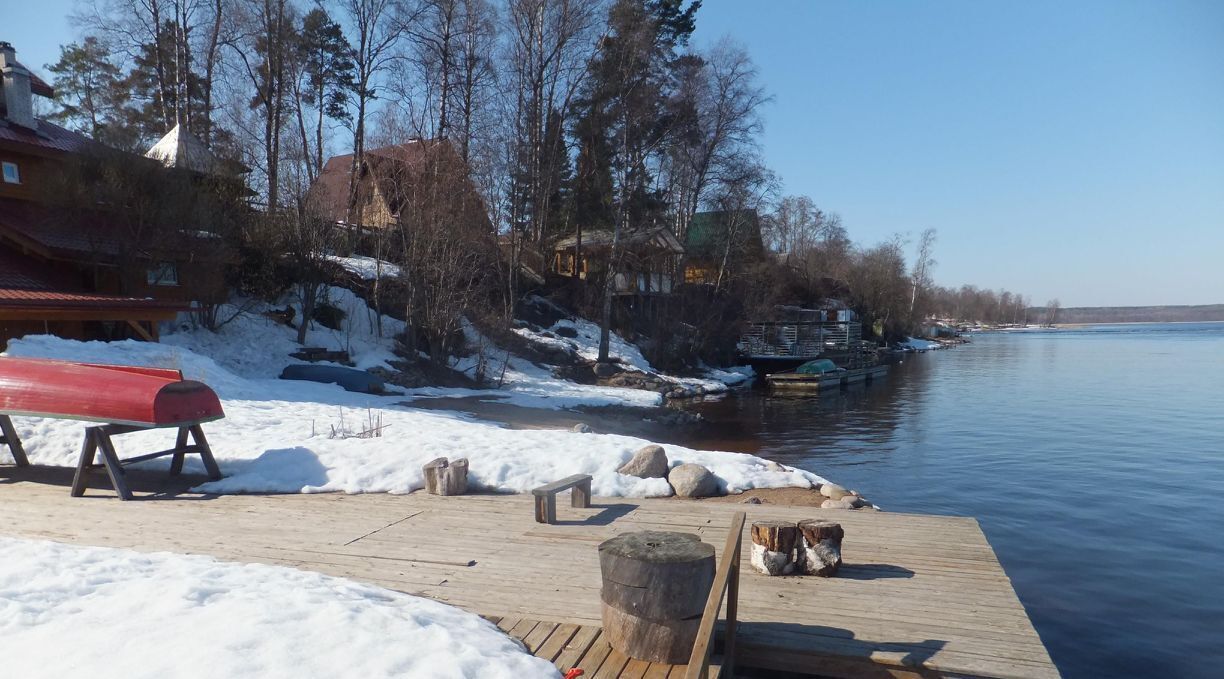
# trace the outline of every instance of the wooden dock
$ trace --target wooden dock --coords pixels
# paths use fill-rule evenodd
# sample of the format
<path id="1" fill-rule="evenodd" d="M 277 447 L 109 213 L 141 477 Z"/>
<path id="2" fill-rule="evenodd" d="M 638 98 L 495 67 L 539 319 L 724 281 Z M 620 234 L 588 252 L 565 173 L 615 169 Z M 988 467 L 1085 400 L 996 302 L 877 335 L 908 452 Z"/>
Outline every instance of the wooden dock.
<path id="1" fill-rule="evenodd" d="M 221 559 L 286 565 L 368 582 L 446 602 L 517 628 L 525 619 L 532 629 L 524 634 L 561 664 L 593 662 L 589 645 L 579 653 L 568 647 L 600 626 L 598 543 L 622 532 L 645 529 L 692 531 L 721 550 L 733 512 L 746 510 L 749 519 L 833 518 L 845 526 L 844 566 L 837 578 L 767 577 L 750 570 L 744 548 L 736 655 L 740 666 L 842 677 L 991 677 L 1021 679 L 1059 676 L 975 519 L 729 503 L 596 498 L 591 509 L 560 508 L 556 526 L 535 523 L 531 495 L 289 495 L 213 497 L 174 493 L 123 503 L 106 491 L 92 491 L 84 498 L 68 497 L 72 470 L 0 467 L 1 534 L 82 544 L 212 555 Z M 644 676 L 645 669 L 627 660 L 616 672 L 600 670 L 598 676 Z M 131 483 L 139 499 L 144 489 L 136 471 Z M 598 663 L 613 668 L 606 653 Z"/>

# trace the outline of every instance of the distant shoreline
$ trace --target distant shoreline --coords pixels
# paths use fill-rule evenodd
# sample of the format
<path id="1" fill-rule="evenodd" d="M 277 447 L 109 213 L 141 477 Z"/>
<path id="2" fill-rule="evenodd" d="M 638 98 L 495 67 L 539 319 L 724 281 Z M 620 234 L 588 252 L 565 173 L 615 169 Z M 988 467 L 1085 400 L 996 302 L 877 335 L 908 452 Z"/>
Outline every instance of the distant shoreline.
<path id="1" fill-rule="evenodd" d="M 1224 319 L 1219 319 L 1215 320 L 1173 321 L 1164 321 L 1160 320 L 1150 321 L 1119 321 L 1059 323 L 1055 324 L 1053 328 L 1070 328 L 1090 326 L 1111 325 L 1149 325 L 1156 324 L 1163 325 L 1188 324 L 1224 323 Z"/>

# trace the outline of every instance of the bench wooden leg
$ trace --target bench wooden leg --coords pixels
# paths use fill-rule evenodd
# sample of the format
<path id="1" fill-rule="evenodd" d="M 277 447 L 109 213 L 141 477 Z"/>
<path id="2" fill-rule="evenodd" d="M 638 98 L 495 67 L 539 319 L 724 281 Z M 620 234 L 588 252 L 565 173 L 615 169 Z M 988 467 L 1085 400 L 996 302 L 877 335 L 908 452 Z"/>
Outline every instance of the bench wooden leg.
<path id="1" fill-rule="evenodd" d="M 556 499 L 555 495 L 535 496 L 535 507 L 536 521 L 540 523 L 552 524 L 556 524 Z"/>
<path id="2" fill-rule="evenodd" d="M 86 429 L 80 457 L 71 488 L 71 497 L 82 497 L 88 485 L 88 478 L 89 468 L 94 465 L 97 449 L 97 442 L 90 429 Z"/>
<path id="3" fill-rule="evenodd" d="M 7 444 L 17 466 L 24 467 L 29 465 L 28 459 L 25 453 L 21 442 L 12 424 L 10 417 L 6 415 L 0 415 L 0 444 Z"/>
<path id="4" fill-rule="evenodd" d="M 579 508 L 589 508 L 591 503 L 591 481 L 587 480 L 574 486 L 571 492 L 571 501 L 572 507 Z"/>
<path id="5" fill-rule="evenodd" d="M 187 441 L 190 430 L 188 427 L 179 427 L 174 450 L 176 451 L 172 457 L 171 465 L 169 473 L 172 477 L 180 475 L 183 467 L 185 456 L 184 448 L 187 446 Z"/>
<path id="6" fill-rule="evenodd" d="M 122 500 L 130 500 L 134 498 L 126 483 L 125 474 L 114 447 L 110 435 L 101 427 L 89 427 L 86 432 L 93 430 L 93 435 L 96 439 L 97 445 L 103 459 L 103 463 L 115 491 Z"/>
<path id="7" fill-rule="evenodd" d="M 199 448 L 199 454 L 208 474 L 209 478 L 214 481 L 219 480 L 223 478 L 200 425 L 197 424 L 190 427 L 190 432 L 195 443 Z"/>

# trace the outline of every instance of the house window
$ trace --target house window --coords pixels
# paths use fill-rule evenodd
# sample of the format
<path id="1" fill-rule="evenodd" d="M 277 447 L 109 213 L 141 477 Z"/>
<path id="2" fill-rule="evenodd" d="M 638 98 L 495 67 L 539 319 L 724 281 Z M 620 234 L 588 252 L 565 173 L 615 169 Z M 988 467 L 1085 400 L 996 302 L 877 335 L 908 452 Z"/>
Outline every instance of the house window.
<path id="1" fill-rule="evenodd" d="M 179 285 L 178 273 L 176 265 L 171 262 L 161 262 L 147 270 L 147 281 L 148 285 L 157 286 L 175 286 Z"/>
<path id="2" fill-rule="evenodd" d="M 21 184 L 18 164 L 6 161 L 1 163 L 3 174 L 3 179 L 5 183 L 16 184 Z"/>

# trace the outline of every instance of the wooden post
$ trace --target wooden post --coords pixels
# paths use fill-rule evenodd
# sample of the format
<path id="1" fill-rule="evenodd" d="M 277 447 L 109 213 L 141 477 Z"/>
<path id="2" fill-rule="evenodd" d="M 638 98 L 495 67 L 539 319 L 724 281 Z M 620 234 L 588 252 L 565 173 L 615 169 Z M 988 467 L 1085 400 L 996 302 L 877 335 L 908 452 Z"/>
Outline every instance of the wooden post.
<path id="1" fill-rule="evenodd" d="M 760 572 L 771 576 L 791 574 L 795 570 L 796 550 L 799 540 L 799 531 L 796 523 L 781 521 L 762 521 L 751 524 L 752 549 L 750 558 L 752 566 Z"/>
<path id="2" fill-rule="evenodd" d="M 185 458 L 185 454 L 184 450 L 187 445 L 187 439 L 190 432 L 189 428 L 185 427 L 180 427 L 177 434 L 175 446 L 175 452 L 172 457 L 171 467 L 169 472 L 171 476 L 177 476 L 181 473 Z"/>
<path id="3" fill-rule="evenodd" d="M 732 519 L 721 559 L 718 564 L 718 569 L 703 612 L 697 638 L 691 652 L 685 672 L 685 679 L 707 679 L 715 627 L 725 594 L 728 598 L 727 611 L 726 637 L 721 675 L 731 676 L 733 672 L 737 625 L 738 591 L 742 535 L 745 518 L 745 512 L 736 512 Z"/>
<path id="4" fill-rule="evenodd" d="M 591 490 L 592 480 L 588 477 L 587 479 L 577 484 L 572 488 L 571 495 L 571 503 L 572 507 L 581 508 L 589 508 L 591 503 Z"/>
<path id="5" fill-rule="evenodd" d="M 71 489 L 71 497 L 82 497 L 88 484 L 86 476 L 94 464 L 97 450 L 97 443 L 88 428 L 85 434 L 81 453 Z"/>
<path id="6" fill-rule="evenodd" d="M 28 459 L 26 455 L 21 442 L 12 424 L 10 417 L 6 415 L 0 415 L 0 444 L 7 444 L 14 459 L 16 466 L 20 467 L 24 467 L 29 465 Z"/>
<path id="7" fill-rule="evenodd" d="M 841 548 L 844 532 L 840 524 L 818 520 L 802 520 L 797 525 L 802 537 L 800 567 L 805 574 L 830 577 L 836 574 L 842 563 Z"/>
<path id="8" fill-rule="evenodd" d="M 555 494 L 535 495 L 535 520 L 540 523 L 552 524 L 556 524 L 556 499 Z"/>
<path id="9" fill-rule="evenodd" d="M 625 533 L 599 545 L 602 580 L 601 596 L 604 633 L 613 648 L 630 657 L 650 662 L 679 664 L 687 661 L 696 642 L 702 615 L 714 581 L 715 571 L 714 547 L 691 534 L 655 531 Z"/>
<path id="10" fill-rule="evenodd" d="M 198 453 L 210 479 L 214 481 L 219 480 L 223 478 L 200 424 L 195 424 L 188 427 L 192 437 L 198 449 Z"/>
<path id="11" fill-rule="evenodd" d="M 450 462 L 445 458 L 437 458 L 424 465 L 423 472 L 427 493 L 446 496 L 453 495 L 461 495 L 467 491 L 468 461 L 465 457 Z"/>
<path id="12" fill-rule="evenodd" d="M 444 457 L 439 457 L 432 460 L 425 464 L 422 469 L 425 483 L 425 488 L 428 494 L 438 494 L 440 471 L 448 465 L 448 460 Z"/>
<path id="13" fill-rule="evenodd" d="M 130 500 L 134 497 L 126 484 L 125 474 L 106 426 L 86 427 L 86 436 L 94 436 L 98 451 L 101 453 L 104 467 L 115 491 L 123 501 Z"/>

